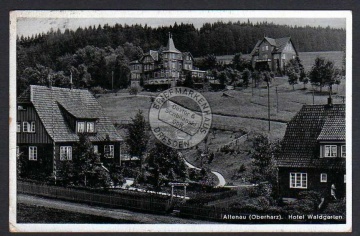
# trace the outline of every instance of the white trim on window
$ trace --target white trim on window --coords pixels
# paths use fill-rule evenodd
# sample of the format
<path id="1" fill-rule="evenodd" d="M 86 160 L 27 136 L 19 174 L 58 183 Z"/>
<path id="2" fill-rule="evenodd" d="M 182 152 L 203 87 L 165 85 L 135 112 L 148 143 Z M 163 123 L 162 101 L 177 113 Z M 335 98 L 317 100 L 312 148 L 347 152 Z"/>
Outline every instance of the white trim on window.
<path id="1" fill-rule="evenodd" d="M 30 126 L 30 131 L 28 131 L 34 133 L 35 131 L 35 121 L 31 121 Z"/>
<path id="2" fill-rule="evenodd" d="M 28 129 L 29 123 L 25 121 L 23 123 L 23 132 L 28 132 Z"/>
<path id="3" fill-rule="evenodd" d="M 93 122 L 86 122 L 86 132 L 90 133 L 94 133 L 95 131 L 95 123 Z"/>
<path id="4" fill-rule="evenodd" d="M 70 146 L 60 146 L 60 160 L 63 161 L 68 160 L 72 160 L 72 147 Z"/>
<path id="5" fill-rule="evenodd" d="M 93 151 L 96 155 L 98 152 L 98 145 L 93 145 Z"/>
<path id="6" fill-rule="evenodd" d="M 17 122 L 17 133 L 20 133 L 21 131 L 21 122 Z"/>
<path id="7" fill-rule="evenodd" d="M 346 157 L 346 145 L 341 145 L 341 157 Z"/>
<path id="8" fill-rule="evenodd" d="M 114 145 L 104 145 L 104 154 L 106 158 L 114 158 Z"/>
<path id="9" fill-rule="evenodd" d="M 324 157 L 337 157 L 337 145 L 325 145 L 324 153 Z"/>
<path id="10" fill-rule="evenodd" d="M 85 122 L 79 121 L 77 123 L 77 132 L 80 133 L 84 133 L 85 131 Z"/>
<path id="11" fill-rule="evenodd" d="M 35 146 L 29 146 L 29 160 L 37 161 L 37 153 L 38 155 L 37 151 L 37 147 Z"/>
<path id="12" fill-rule="evenodd" d="M 307 173 L 293 172 L 291 172 L 290 175 L 290 188 L 297 188 L 306 189 L 307 187 L 307 182 L 308 178 L 307 177 Z"/>
<path id="13" fill-rule="evenodd" d="M 327 181 L 327 173 L 321 173 L 320 176 L 320 182 L 322 182 L 326 183 Z"/>

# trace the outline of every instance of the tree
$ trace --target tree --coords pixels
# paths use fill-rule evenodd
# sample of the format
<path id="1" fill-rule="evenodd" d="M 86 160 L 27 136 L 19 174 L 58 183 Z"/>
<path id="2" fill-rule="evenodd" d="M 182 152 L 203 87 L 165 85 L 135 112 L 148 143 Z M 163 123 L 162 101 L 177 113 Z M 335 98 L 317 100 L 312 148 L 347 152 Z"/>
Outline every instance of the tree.
<path id="1" fill-rule="evenodd" d="M 329 87 L 330 93 L 330 97 L 331 95 L 332 89 L 332 85 L 335 84 L 340 77 L 340 70 L 336 68 L 335 67 L 333 62 L 320 57 L 317 57 L 313 66 L 309 74 L 310 79 L 311 83 L 320 87 L 320 91 L 322 91 L 322 87 L 327 86 Z"/>
<path id="2" fill-rule="evenodd" d="M 193 88 L 194 86 L 194 80 L 193 80 L 191 72 L 187 72 L 186 75 L 184 82 L 184 86 L 186 87 Z"/>
<path id="3" fill-rule="evenodd" d="M 217 64 L 216 56 L 213 54 L 209 54 L 205 56 L 202 62 L 202 67 L 203 67 L 202 69 L 206 70 L 210 70 L 216 68 Z"/>
<path id="4" fill-rule="evenodd" d="M 251 78 L 251 71 L 247 69 L 245 69 L 242 74 L 243 86 L 248 87 L 250 78 Z"/>
<path id="5" fill-rule="evenodd" d="M 87 134 L 79 134 L 79 140 L 74 146 L 73 154 L 72 159 L 65 162 L 64 173 L 62 173 L 62 176 L 66 176 L 65 181 L 70 181 L 75 185 L 91 187 L 109 187 L 112 183 L 109 172 L 102 165 L 99 154 L 94 152 L 92 144 Z M 68 174 L 71 178 L 66 177 Z"/>
<path id="6" fill-rule="evenodd" d="M 167 182 L 174 181 L 184 181 L 188 178 L 187 170 L 184 159 L 179 155 L 178 151 L 163 144 L 159 142 L 155 142 L 155 147 L 150 150 L 148 156 L 146 160 L 146 168 L 148 175 L 148 182 L 153 185 L 156 190 L 161 190 L 161 186 L 165 185 Z"/>
<path id="7" fill-rule="evenodd" d="M 251 157 L 253 161 L 253 173 L 252 179 L 256 182 L 269 181 L 273 186 L 276 182 L 276 176 L 277 176 L 275 163 L 274 162 L 274 158 L 279 154 L 280 148 L 280 143 L 276 142 L 272 143 L 268 138 L 263 135 L 256 135 L 252 141 L 252 146 L 249 152 Z"/>
<path id="8" fill-rule="evenodd" d="M 142 167 L 143 160 L 143 156 L 146 150 L 149 139 L 148 129 L 148 125 L 145 119 L 141 110 L 138 110 L 138 111 L 134 118 L 132 118 L 132 124 L 131 122 L 128 126 L 126 141 L 126 142 L 129 148 L 129 154 L 132 156 L 137 156 L 141 161 L 141 165 Z"/>
<path id="9" fill-rule="evenodd" d="M 303 80 L 306 75 L 304 71 L 303 64 L 302 66 L 301 61 L 299 57 L 298 56 L 294 59 L 290 59 L 290 61 L 286 64 L 285 68 L 285 73 L 288 77 L 288 81 L 290 85 L 292 85 L 294 91 L 295 89 L 294 85 L 299 83 L 297 82 L 299 81 L 303 81 Z"/>

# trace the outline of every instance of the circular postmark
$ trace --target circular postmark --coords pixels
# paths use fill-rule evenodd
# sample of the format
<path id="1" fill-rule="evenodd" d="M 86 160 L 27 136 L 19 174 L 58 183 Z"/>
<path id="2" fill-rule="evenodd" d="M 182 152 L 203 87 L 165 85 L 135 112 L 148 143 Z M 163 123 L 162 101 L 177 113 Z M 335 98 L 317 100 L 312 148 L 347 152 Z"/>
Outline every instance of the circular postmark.
<path id="1" fill-rule="evenodd" d="M 186 87 L 173 87 L 162 92 L 156 97 L 151 105 L 149 113 L 149 121 L 151 129 L 155 137 L 164 144 L 175 149 L 186 149 L 195 146 L 203 140 L 207 135 L 210 129 L 212 121 L 212 115 L 210 105 L 203 95 L 197 91 Z M 182 104 L 187 104 L 186 100 L 190 99 L 189 103 L 195 104 L 195 108 L 188 108 L 174 101 L 176 97 L 181 97 Z"/>

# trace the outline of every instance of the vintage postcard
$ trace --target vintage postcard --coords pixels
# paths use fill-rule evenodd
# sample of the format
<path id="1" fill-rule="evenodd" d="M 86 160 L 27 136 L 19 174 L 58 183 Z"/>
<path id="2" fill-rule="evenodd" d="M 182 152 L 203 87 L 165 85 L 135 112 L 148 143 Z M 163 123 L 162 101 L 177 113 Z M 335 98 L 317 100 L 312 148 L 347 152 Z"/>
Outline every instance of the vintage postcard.
<path id="1" fill-rule="evenodd" d="M 351 11 L 12 11 L 10 15 L 10 176 L 9 231 L 16 232 L 351 232 L 352 228 L 352 18 Z"/>

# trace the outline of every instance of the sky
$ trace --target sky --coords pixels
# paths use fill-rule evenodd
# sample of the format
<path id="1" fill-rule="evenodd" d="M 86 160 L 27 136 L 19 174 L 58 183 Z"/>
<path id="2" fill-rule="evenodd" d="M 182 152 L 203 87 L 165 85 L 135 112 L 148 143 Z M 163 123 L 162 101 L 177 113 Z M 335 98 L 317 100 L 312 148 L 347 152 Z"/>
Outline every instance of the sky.
<path id="1" fill-rule="evenodd" d="M 17 19 L 17 36 L 30 36 L 35 34 L 48 32 L 51 28 L 54 30 L 60 29 L 62 32 L 66 29 L 75 30 L 79 27 L 86 27 L 95 25 L 95 26 L 108 24 L 110 26 L 117 24 L 129 24 L 127 25 L 138 24 L 146 25 L 153 27 L 173 25 L 175 22 L 180 23 L 192 23 L 196 28 L 200 28 L 205 23 L 213 23 L 218 21 L 229 22 L 229 21 L 236 22 L 238 21 L 243 22 L 247 22 L 248 20 L 253 23 L 265 21 L 283 25 L 298 26 L 304 26 L 308 25 L 317 27 L 318 26 L 325 27 L 329 26 L 333 28 L 346 28 L 346 22 L 345 18 L 266 18 L 130 18 L 132 17 L 126 18 L 46 18 L 22 17 Z"/>

